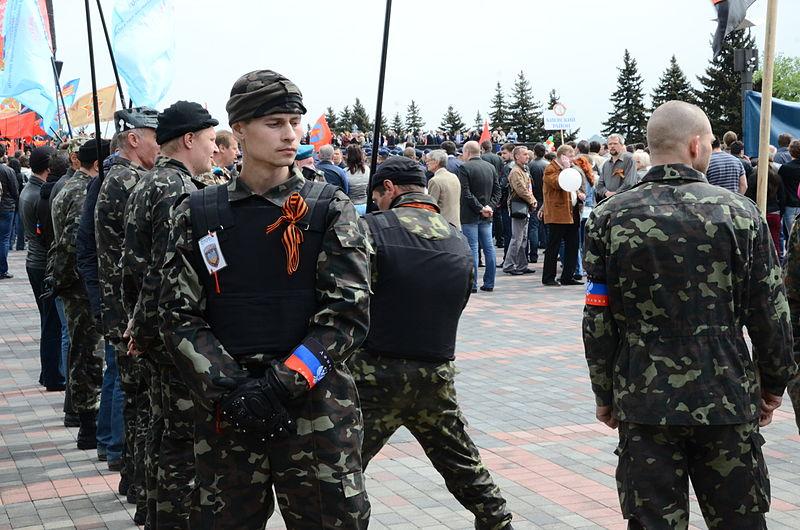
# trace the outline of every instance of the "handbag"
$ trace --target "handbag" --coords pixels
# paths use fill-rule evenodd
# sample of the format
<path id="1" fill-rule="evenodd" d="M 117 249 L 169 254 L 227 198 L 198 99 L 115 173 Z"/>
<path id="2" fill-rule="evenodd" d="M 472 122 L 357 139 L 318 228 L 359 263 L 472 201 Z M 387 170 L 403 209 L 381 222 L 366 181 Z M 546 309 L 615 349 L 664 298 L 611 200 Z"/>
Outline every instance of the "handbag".
<path id="1" fill-rule="evenodd" d="M 520 219 L 528 218 L 529 211 L 529 207 L 528 203 L 523 201 L 517 200 L 511 200 L 509 206 L 510 214 L 511 218 Z"/>

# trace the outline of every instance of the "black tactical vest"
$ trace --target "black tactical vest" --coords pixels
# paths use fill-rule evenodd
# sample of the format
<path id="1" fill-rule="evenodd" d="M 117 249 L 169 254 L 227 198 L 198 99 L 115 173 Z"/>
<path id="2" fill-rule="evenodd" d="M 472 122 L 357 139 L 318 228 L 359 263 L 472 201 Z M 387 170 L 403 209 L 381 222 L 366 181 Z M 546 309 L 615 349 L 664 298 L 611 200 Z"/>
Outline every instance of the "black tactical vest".
<path id="1" fill-rule="evenodd" d="M 370 328 L 364 347 L 371 353 L 393 357 L 436 362 L 453 361 L 458 323 L 470 285 L 470 275 L 473 265 L 471 253 L 464 236 L 450 224 L 451 237 L 443 240 L 431 240 L 418 237 L 403 227 L 393 210 L 368 214 L 365 219 L 369 226 L 377 251 L 378 284 L 370 300 Z"/>
<path id="2" fill-rule="evenodd" d="M 266 228 L 282 215 L 282 209 L 257 194 L 231 203 L 228 199 L 227 185 L 210 186 L 192 193 L 189 197 L 194 240 L 194 267 L 204 284 L 206 292 L 206 319 L 215 335 L 229 353 L 235 357 L 256 353 L 277 357 L 285 356 L 305 338 L 311 317 L 317 312 L 316 281 L 317 262 L 326 228 L 329 205 L 337 188 L 328 184 L 307 182 L 299 192 L 308 205 L 308 212 L 298 224 L 303 230 L 304 240 L 300 246 L 299 268 L 290 276 L 287 271 L 287 255 L 281 240 L 287 224 L 267 235 Z M 210 231 L 216 232 L 221 252 L 227 264 L 213 279 L 201 258 L 197 241 Z"/>

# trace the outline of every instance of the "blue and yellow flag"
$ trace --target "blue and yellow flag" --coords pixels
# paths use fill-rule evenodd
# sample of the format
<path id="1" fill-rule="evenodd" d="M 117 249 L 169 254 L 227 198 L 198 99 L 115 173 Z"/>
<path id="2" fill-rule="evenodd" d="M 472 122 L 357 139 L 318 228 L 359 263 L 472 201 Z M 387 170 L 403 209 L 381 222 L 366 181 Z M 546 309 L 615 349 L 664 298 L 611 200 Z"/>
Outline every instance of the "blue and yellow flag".
<path id="1" fill-rule="evenodd" d="M 28 0 L 8 0 L 0 4 L 0 18 L 2 22 L 0 28 L 0 98 L 13 97 L 23 105 L 39 114 L 43 119 L 43 123 L 51 123 L 57 112 L 57 105 L 54 74 L 47 17 L 42 11 L 40 2 Z"/>

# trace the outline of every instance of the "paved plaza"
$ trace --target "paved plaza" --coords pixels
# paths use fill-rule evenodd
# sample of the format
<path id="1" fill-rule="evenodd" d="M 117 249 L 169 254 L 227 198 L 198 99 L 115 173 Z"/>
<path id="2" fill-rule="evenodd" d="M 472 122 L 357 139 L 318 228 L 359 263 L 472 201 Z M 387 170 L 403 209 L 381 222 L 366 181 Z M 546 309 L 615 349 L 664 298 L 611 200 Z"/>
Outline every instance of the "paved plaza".
<path id="1" fill-rule="evenodd" d="M 623 528 L 614 481 L 616 433 L 594 420 L 594 406 L 579 332 L 584 290 L 580 287 L 545 288 L 540 283 L 539 273 L 515 278 L 500 274 L 495 292 L 474 294 L 461 322 L 457 354 L 457 387 L 464 412 L 470 423 L 470 432 L 514 514 L 514 527 L 520 529 Z M 0 281 L 0 530 L 74 528 L 135 529 L 132 519 L 134 507 L 115 494 L 119 476 L 97 461 L 95 452 L 75 449 L 76 429 L 63 428 L 62 393 L 46 393 L 38 384 L 38 315 L 24 269 L 24 252 L 11 252 L 11 271 L 16 278 Z M 407 431 L 401 431 L 369 466 L 366 478 L 372 506 L 371 529 L 472 529 L 472 516 L 452 498 L 419 446 Z M 763 431 L 772 487 L 772 510 L 767 518 L 771 529 L 800 529 L 800 443 L 788 397 L 771 425 Z M 692 517 L 693 528 L 705 528 L 695 502 Z M 268 524 L 270 529 L 285 528 L 277 513 Z"/>

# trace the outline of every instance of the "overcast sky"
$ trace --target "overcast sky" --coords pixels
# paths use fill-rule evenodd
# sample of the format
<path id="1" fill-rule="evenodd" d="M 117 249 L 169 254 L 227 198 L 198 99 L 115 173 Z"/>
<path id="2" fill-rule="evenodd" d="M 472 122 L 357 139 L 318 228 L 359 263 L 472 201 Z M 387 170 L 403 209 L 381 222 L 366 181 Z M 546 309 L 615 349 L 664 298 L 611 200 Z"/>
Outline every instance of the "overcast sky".
<path id="1" fill-rule="evenodd" d="M 411 98 L 421 107 L 427 128 L 437 127 L 448 105 L 452 103 L 470 126 L 479 110 L 485 118 L 498 80 L 509 93 L 517 73 L 522 69 L 531 81 L 535 97 L 544 104 L 550 89 L 556 89 L 569 110 L 574 113 L 585 137 L 598 132 L 610 109 L 608 98 L 613 91 L 626 47 L 637 58 L 648 96 L 673 54 L 694 84 L 711 57 L 710 37 L 715 28 L 715 12 L 710 0 L 561 0 L 554 2 L 539 0 L 394 0 L 383 111 L 390 121 L 396 111 L 403 116 Z M 289 77 L 300 86 L 309 112 L 305 118 L 312 124 L 329 105 L 338 112 L 359 97 L 373 116 L 375 110 L 385 3 L 379 0 L 278 2 L 274 0 L 176 0 L 176 59 L 174 84 L 159 109 L 181 98 L 203 103 L 222 124 L 227 124 L 225 105 L 231 86 L 238 76 L 254 69 L 271 68 Z M 91 90 L 83 3 L 76 0 L 54 0 L 59 58 L 65 63 L 61 81 L 81 77 L 79 95 Z M 795 0 L 781 0 L 779 8 L 777 52 L 800 57 L 800 13 Z M 108 86 L 114 80 L 93 0 L 98 86 Z M 760 51 L 763 47 L 767 0 L 757 0 L 749 11 Z M 106 18 L 110 25 L 114 0 L 103 0 Z"/>

